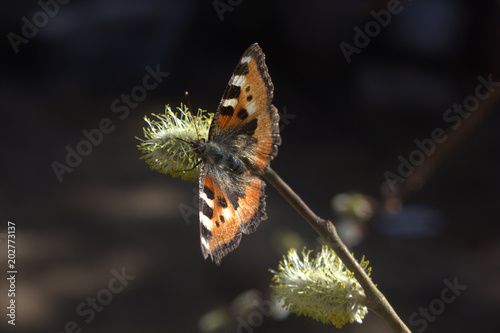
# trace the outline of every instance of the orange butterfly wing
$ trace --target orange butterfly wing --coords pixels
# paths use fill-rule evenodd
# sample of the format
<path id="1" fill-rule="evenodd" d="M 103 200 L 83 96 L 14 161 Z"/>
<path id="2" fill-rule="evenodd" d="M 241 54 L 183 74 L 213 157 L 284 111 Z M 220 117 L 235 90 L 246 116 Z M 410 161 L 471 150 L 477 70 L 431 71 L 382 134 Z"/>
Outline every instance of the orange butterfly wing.
<path id="1" fill-rule="evenodd" d="M 241 58 L 225 90 L 210 129 L 208 142 L 229 149 L 233 154 L 236 167 L 242 162 L 244 173 L 228 172 L 227 169 L 204 162 L 200 170 L 200 230 L 202 251 L 205 258 L 209 256 L 218 264 L 225 255 L 237 247 L 241 239 L 241 234 L 254 232 L 261 220 L 266 220 L 264 190 L 265 184 L 258 176 L 263 174 L 274 157 L 281 142 L 279 134 L 279 116 L 276 108 L 271 104 L 273 96 L 273 86 L 265 62 L 265 57 L 259 46 L 255 43 L 248 48 Z"/>

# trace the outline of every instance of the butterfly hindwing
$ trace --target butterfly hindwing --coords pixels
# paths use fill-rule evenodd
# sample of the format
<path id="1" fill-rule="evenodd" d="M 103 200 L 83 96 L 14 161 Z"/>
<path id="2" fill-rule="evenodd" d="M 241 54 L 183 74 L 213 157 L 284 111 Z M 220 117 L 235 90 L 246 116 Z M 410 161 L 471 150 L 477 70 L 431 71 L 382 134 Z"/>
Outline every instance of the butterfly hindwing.
<path id="1" fill-rule="evenodd" d="M 222 173 L 209 165 L 203 165 L 204 179 L 200 186 L 200 222 L 201 246 L 204 257 L 209 257 L 219 265 L 223 256 L 230 252 L 239 245 L 242 233 L 248 234 L 255 231 L 261 220 L 266 219 L 265 208 L 265 198 L 263 194 L 265 183 L 258 177 L 247 174 L 242 177 Z"/>

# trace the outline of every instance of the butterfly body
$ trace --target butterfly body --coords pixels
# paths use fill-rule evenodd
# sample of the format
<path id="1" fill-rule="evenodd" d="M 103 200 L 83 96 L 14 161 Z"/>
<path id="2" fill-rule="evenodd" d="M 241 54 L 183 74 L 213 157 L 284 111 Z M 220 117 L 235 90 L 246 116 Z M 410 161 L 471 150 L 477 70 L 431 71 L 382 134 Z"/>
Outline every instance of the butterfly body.
<path id="1" fill-rule="evenodd" d="M 232 147 L 225 142 L 212 141 L 212 142 L 205 143 L 198 149 L 198 153 L 201 158 L 203 163 L 213 165 L 211 166 L 217 167 L 219 172 L 228 172 L 236 174 L 243 174 L 247 169 L 244 163 L 241 159 L 237 157 L 237 152 L 242 150 L 238 147 Z"/>
<path id="2" fill-rule="evenodd" d="M 199 183 L 200 231 L 202 253 L 206 259 L 209 255 L 218 265 L 224 256 L 239 245 L 243 233 L 247 234 L 254 231 L 262 220 L 266 219 L 264 189 L 266 184 L 261 179 L 271 160 L 277 153 L 278 145 L 282 142 L 279 133 L 279 116 L 277 110 L 271 103 L 273 96 L 273 86 L 264 61 L 264 55 L 256 42 L 246 50 L 239 62 L 226 88 L 211 125 L 207 142 L 200 141 L 190 143 L 201 160 Z"/>

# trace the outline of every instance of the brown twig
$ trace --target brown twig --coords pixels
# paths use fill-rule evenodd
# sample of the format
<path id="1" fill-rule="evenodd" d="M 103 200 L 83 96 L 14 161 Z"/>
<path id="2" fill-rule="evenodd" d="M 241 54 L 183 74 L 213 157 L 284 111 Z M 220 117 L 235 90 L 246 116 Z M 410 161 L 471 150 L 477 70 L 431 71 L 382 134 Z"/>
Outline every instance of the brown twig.
<path id="1" fill-rule="evenodd" d="M 398 316 L 383 294 L 379 291 L 364 270 L 355 259 L 337 234 L 335 227 L 331 221 L 322 219 L 316 215 L 290 187 L 279 177 L 275 171 L 269 168 L 264 176 L 311 226 L 318 234 L 326 240 L 347 268 L 354 273 L 355 277 L 364 290 L 367 298 L 367 307 L 376 313 L 386 321 L 395 332 L 411 332 L 408 328 Z"/>

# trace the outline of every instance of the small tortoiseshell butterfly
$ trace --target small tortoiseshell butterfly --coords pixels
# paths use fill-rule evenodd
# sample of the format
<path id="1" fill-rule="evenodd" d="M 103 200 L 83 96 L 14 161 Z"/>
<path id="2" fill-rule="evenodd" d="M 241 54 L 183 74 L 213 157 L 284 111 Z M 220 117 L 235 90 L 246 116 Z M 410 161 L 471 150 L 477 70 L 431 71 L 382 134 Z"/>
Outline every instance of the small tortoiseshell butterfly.
<path id="1" fill-rule="evenodd" d="M 204 258 L 210 257 L 218 266 L 223 257 L 238 246 L 243 233 L 248 234 L 254 232 L 261 221 L 267 219 L 265 208 L 264 182 L 259 176 L 263 175 L 277 151 L 281 141 L 279 133 L 279 115 L 277 109 L 271 104 L 273 97 L 273 87 L 261 48 L 255 43 L 244 52 L 226 88 L 211 124 L 207 142 L 203 140 L 190 143 L 196 153 L 200 156 L 201 162 L 199 180 L 199 206 L 201 246 Z"/>

